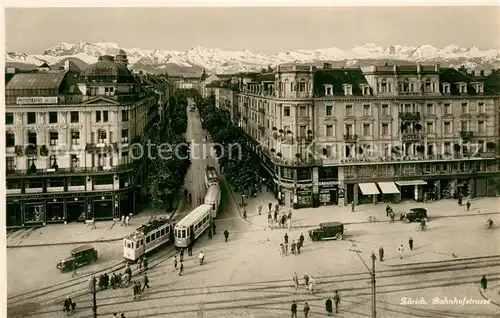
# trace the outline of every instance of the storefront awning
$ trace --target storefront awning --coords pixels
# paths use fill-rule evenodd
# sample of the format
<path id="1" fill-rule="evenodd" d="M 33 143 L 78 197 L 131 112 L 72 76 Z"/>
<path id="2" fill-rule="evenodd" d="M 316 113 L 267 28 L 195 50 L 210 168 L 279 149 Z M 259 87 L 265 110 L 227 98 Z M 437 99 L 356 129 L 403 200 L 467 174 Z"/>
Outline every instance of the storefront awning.
<path id="1" fill-rule="evenodd" d="M 372 195 L 379 194 L 379 192 L 375 184 L 376 183 L 360 183 L 359 186 L 364 196 L 365 195 Z"/>
<path id="2" fill-rule="evenodd" d="M 397 181 L 396 184 L 398 184 L 400 186 L 419 185 L 426 185 L 427 183 L 426 181 L 420 180 L 410 180 L 406 181 Z"/>
<path id="3" fill-rule="evenodd" d="M 378 185 L 383 193 L 386 194 L 393 194 L 400 193 L 400 192 L 395 183 L 393 182 L 379 182 Z"/>

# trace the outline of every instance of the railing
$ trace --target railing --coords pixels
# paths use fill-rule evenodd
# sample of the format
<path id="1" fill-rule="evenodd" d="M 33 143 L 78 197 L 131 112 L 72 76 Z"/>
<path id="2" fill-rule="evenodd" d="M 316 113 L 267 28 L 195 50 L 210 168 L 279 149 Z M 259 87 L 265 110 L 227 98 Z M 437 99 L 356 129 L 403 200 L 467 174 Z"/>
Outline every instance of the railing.
<path id="1" fill-rule="evenodd" d="M 124 171 L 132 169 L 135 167 L 135 163 L 128 163 L 117 166 L 109 166 L 109 169 L 105 169 L 104 166 L 94 167 L 83 167 L 63 168 L 59 168 L 54 170 L 53 168 L 45 169 L 41 169 L 31 170 L 27 169 L 7 170 L 6 172 L 7 176 L 11 176 L 40 175 L 46 175 L 69 174 L 73 174 L 96 173 L 104 173 Z"/>
<path id="2" fill-rule="evenodd" d="M 460 137 L 463 139 L 469 139 L 473 138 L 473 132 L 471 131 L 461 131 L 460 133 Z"/>
<path id="3" fill-rule="evenodd" d="M 400 112 L 399 114 L 399 118 L 403 120 L 420 120 L 421 118 L 421 113 L 419 112 Z"/>
<path id="4" fill-rule="evenodd" d="M 344 137 L 344 141 L 349 142 L 356 142 L 358 138 L 359 137 L 355 134 L 345 134 Z"/>
<path id="5" fill-rule="evenodd" d="M 88 152 L 94 153 L 95 152 L 111 152 L 114 150 L 118 149 L 118 144 L 116 143 L 107 144 L 103 143 L 87 143 L 85 149 Z"/>

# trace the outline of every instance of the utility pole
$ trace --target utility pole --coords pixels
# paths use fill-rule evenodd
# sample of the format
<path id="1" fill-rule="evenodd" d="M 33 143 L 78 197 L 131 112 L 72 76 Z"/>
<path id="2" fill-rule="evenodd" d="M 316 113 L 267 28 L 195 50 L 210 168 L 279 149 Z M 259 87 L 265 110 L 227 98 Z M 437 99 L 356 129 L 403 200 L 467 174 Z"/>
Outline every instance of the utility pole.
<path id="1" fill-rule="evenodd" d="M 93 318 L 97 318 L 97 311 L 96 292 L 96 280 L 95 276 L 91 276 L 91 278 L 89 282 L 89 290 L 92 294 L 93 298 L 93 304 L 92 308 L 93 314 Z"/>
<path id="2" fill-rule="evenodd" d="M 372 260 L 372 268 L 371 272 L 372 290 L 372 318 L 376 318 L 376 288 L 375 269 L 375 263 L 376 257 L 373 251 L 371 256 Z"/>

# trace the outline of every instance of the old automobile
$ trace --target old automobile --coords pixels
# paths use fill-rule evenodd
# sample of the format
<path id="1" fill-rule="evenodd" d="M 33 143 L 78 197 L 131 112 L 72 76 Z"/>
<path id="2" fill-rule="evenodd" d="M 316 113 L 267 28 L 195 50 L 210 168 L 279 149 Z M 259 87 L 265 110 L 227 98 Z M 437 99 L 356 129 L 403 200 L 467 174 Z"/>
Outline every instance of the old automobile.
<path id="1" fill-rule="evenodd" d="M 312 229 L 308 231 L 310 237 L 312 241 L 327 240 L 342 240 L 344 236 L 344 224 L 340 222 L 324 222 L 319 224 L 319 228 Z"/>
<path id="2" fill-rule="evenodd" d="M 424 208 L 411 208 L 408 213 L 402 213 L 400 217 L 400 221 L 405 221 L 406 223 L 415 222 L 419 222 L 423 220 L 428 221 L 429 219 L 428 215 L 427 214 L 427 210 Z"/>
<path id="3" fill-rule="evenodd" d="M 88 245 L 83 245 L 72 250 L 71 251 L 71 256 L 63 260 L 61 260 L 57 263 L 57 267 L 61 272 L 65 272 L 73 270 L 75 263 L 77 268 L 78 267 L 88 264 L 94 263 L 98 259 L 98 254 L 96 250 L 92 246 Z"/>

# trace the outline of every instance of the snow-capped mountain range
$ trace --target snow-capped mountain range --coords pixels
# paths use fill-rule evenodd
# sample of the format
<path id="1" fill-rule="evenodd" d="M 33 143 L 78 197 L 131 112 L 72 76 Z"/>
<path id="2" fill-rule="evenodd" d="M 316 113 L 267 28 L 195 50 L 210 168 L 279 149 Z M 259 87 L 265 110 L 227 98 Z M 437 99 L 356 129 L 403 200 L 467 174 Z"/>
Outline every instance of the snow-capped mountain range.
<path id="1" fill-rule="evenodd" d="M 457 67 L 462 65 L 468 68 L 478 68 L 486 65 L 490 68 L 500 66 L 500 51 L 496 50 L 482 51 L 475 47 L 463 48 L 453 45 L 440 49 L 434 47 L 430 45 L 423 45 L 416 47 L 411 47 L 399 45 L 384 47 L 371 43 L 364 44 L 347 50 L 342 50 L 335 47 L 309 50 L 303 49 L 274 54 L 254 53 L 247 50 L 239 51 L 228 51 L 215 48 L 194 47 L 186 51 L 180 51 L 157 49 L 122 48 L 117 43 L 97 43 L 79 42 L 75 44 L 63 43 L 48 49 L 42 54 L 30 55 L 24 53 L 10 52 L 6 53 L 6 62 L 21 63 L 39 65 L 45 62 L 51 65 L 55 64 L 66 58 L 77 58 L 88 64 L 95 63 L 100 55 L 116 55 L 119 49 L 123 49 L 127 54 L 130 63 L 133 69 L 135 65 L 152 67 L 160 72 L 172 64 L 188 68 L 204 68 L 209 72 L 226 73 L 244 71 L 260 70 L 270 65 L 295 62 L 308 63 L 316 63 L 322 61 L 344 61 L 346 66 L 355 66 L 359 60 L 396 60 L 420 63 L 427 63 L 438 62 L 444 65 Z"/>

